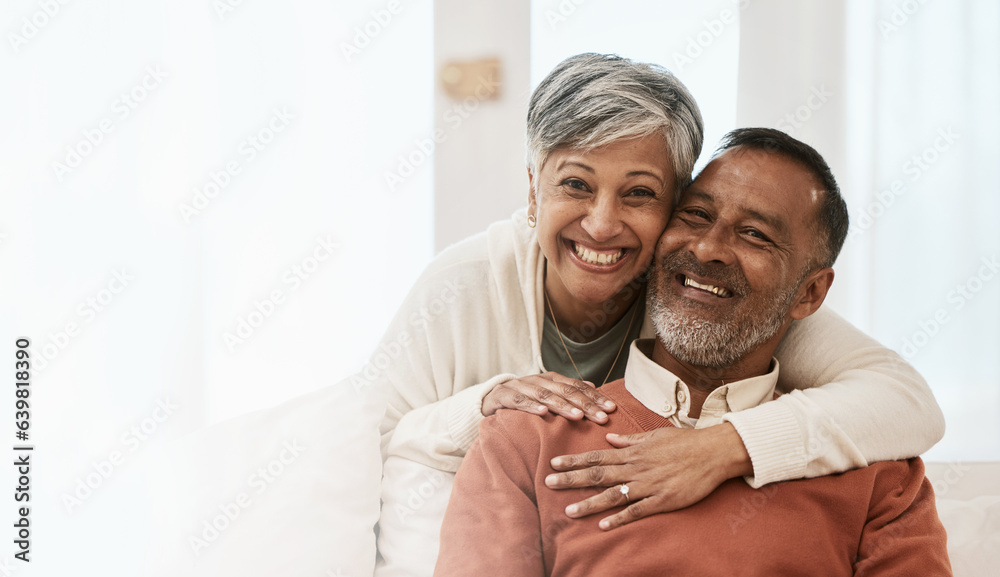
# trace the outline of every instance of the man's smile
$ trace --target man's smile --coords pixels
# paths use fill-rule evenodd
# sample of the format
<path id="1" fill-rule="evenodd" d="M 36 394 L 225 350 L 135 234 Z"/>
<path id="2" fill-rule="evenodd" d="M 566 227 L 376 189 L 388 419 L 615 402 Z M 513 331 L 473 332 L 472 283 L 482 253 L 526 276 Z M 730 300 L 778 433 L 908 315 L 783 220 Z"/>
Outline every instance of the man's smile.
<path id="1" fill-rule="evenodd" d="M 686 275 L 680 274 L 677 279 L 686 287 L 693 287 L 696 289 L 708 292 L 720 298 L 731 298 L 733 295 L 732 291 L 724 287 L 718 285 L 707 283 L 701 283 Z"/>

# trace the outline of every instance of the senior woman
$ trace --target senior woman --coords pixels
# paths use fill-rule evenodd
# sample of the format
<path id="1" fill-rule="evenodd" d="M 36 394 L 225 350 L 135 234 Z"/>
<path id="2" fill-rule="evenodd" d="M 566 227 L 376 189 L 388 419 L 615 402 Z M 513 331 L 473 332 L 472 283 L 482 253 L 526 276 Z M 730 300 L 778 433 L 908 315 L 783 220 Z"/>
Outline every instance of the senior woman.
<path id="1" fill-rule="evenodd" d="M 387 332 L 382 348 L 393 361 L 371 369 L 365 381 L 386 392 L 388 403 L 382 430 L 385 457 L 380 543 L 380 574 L 430 574 L 452 474 L 476 437 L 479 422 L 501 407 L 603 422 L 615 407 L 600 394 L 600 385 L 623 376 L 631 340 L 654 335 L 644 309 L 644 275 L 680 190 L 688 183 L 702 146 L 703 126 L 698 107 L 685 87 L 664 68 L 607 55 L 582 54 L 563 61 L 542 81 L 530 99 L 527 123 L 528 207 L 441 253 L 419 279 Z M 915 456 L 932 446 L 943 435 L 943 417 L 927 385 L 910 366 L 827 309 L 792 325 L 777 353 L 782 368 L 780 388 L 794 393 L 731 417 L 725 424 L 707 428 L 661 430 L 648 437 L 612 439 L 619 448 L 562 458 L 557 467 L 568 472 L 552 477 L 552 488 L 630 485 L 632 506 L 601 524 L 606 528 L 695 503 L 728 478 L 743 475 L 754 485 L 843 471 L 875 461 Z M 574 516 L 585 516 L 621 504 L 608 490 L 582 502 Z M 494 505 L 484 498 L 483 514 Z"/>

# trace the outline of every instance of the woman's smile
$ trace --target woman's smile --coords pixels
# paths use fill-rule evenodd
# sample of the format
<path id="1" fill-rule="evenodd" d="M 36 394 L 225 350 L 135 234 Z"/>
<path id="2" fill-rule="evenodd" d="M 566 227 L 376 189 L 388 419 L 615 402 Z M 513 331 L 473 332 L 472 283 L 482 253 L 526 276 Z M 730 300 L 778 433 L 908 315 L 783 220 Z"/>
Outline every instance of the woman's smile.
<path id="1" fill-rule="evenodd" d="M 628 258 L 632 252 L 627 248 L 605 248 L 601 249 L 587 245 L 579 241 L 568 240 L 564 242 L 571 255 L 570 260 L 586 270 L 601 273 L 613 272 L 627 264 Z"/>

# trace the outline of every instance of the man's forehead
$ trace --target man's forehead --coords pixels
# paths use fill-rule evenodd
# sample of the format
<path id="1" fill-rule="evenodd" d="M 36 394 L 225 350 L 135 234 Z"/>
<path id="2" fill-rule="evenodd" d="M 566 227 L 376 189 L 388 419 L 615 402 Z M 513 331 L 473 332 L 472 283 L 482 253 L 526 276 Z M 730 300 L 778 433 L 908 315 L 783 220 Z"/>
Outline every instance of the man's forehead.
<path id="1" fill-rule="evenodd" d="M 779 152 L 763 150 L 742 146 L 738 146 L 723 151 L 713 158 L 698 175 L 694 181 L 722 178 L 743 178 L 756 181 L 764 181 L 779 174 L 785 176 L 794 175 L 797 179 L 806 180 L 816 180 L 811 171 L 799 161 Z M 785 179 L 777 179 L 779 183 Z"/>
<path id="2" fill-rule="evenodd" d="M 803 217 L 800 209 L 818 206 L 822 199 L 822 191 L 819 181 L 811 171 L 799 162 L 780 154 L 752 149 L 742 150 L 738 147 L 724 152 L 711 161 L 684 192 L 682 198 L 691 198 L 709 202 L 731 205 L 766 220 L 779 219 L 784 220 L 794 216 Z"/>

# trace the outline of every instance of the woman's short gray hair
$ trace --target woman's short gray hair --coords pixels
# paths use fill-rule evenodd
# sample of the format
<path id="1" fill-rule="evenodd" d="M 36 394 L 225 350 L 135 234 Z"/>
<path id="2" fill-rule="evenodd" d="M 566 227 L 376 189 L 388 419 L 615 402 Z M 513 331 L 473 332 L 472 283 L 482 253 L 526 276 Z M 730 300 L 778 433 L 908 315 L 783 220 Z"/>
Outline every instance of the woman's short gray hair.
<path id="1" fill-rule="evenodd" d="M 560 147 L 591 149 L 624 139 L 641 138 L 660 131 L 664 135 L 677 182 L 678 191 L 689 183 L 694 164 L 701 153 L 704 129 L 700 111 L 690 92 L 670 71 L 659 65 L 635 62 L 619 56 L 587 53 L 570 57 L 559 64 L 536 88 L 530 99 L 527 120 L 527 163 L 530 171 L 535 174 L 553 150 Z"/>

